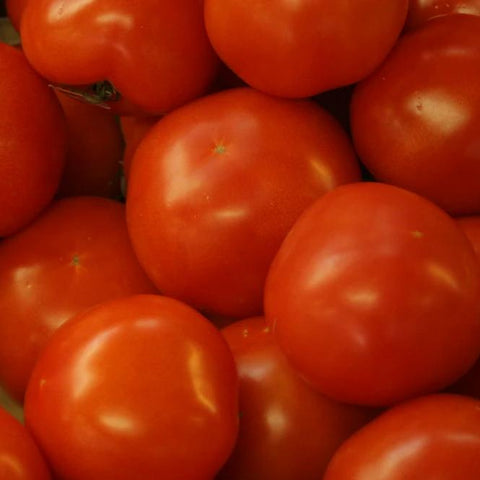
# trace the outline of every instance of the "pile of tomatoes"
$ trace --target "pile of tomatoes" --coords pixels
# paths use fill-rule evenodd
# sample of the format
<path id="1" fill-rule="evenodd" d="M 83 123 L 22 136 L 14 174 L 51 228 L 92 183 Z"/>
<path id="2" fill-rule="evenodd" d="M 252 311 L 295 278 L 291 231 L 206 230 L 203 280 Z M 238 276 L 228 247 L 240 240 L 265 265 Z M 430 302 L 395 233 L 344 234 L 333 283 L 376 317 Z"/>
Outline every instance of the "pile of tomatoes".
<path id="1" fill-rule="evenodd" d="M 12 407 L 0 409 L 0 479 L 7 480 L 476 480 L 480 479 L 480 294 L 480 0 L 269 0 L 141 0 L 7 0 L 1 6 L 18 35 L 18 45 L 0 44 L 0 384 L 22 421 L 12 417 Z"/>

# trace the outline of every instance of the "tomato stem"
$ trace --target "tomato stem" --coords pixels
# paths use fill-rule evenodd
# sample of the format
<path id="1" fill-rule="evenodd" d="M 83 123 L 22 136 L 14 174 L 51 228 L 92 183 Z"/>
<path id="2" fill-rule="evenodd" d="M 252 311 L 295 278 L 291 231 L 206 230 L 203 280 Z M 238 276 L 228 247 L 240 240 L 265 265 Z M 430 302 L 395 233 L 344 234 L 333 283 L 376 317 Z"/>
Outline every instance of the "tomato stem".
<path id="1" fill-rule="evenodd" d="M 110 103 L 118 101 L 120 99 L 120 95 L 111 82 L 107 80 L 103 80 L 87 86 L 76 86 L 52 84 L 50 86 L 63 93 L 84 102 L 102 107 L 102 108 L 111 109 Z"/>

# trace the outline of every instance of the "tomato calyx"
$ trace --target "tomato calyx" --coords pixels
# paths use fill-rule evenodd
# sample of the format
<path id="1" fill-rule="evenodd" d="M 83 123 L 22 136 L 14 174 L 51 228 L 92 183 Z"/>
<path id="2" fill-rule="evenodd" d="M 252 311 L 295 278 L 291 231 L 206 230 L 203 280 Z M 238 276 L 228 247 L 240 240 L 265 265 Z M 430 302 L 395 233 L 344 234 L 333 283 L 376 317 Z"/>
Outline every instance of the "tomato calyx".
<path id="1" fill-rule="evenodd" d="M 103 80 L 90 85 L 82 86 L 76 86 L 52 84 L 50 86 L 55 89 L 75 99 L 107 109 L 111 108 L 110 103 L 120 101 L 121 96 L 112 83 L 107 80 Z"/>

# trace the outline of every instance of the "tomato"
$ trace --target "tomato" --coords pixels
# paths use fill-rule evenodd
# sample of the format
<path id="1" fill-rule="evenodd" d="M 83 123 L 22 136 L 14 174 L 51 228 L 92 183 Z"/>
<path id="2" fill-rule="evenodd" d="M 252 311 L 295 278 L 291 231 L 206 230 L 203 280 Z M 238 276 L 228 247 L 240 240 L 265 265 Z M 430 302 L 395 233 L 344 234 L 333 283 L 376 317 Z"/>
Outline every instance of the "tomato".
<path id="1" fill-rule="evenodd" d="M 480 268 L 472 247 L 453 219 L 431 202 L 413 193 L 390 185 L 364 182 L 337 187 L 315 202 L 298 220 L 283 243 L 270 269 L 265 289 L 265 309 L 268 322 L 273 328 L 277 340 L 294 367 L 317 389 L 327 395 L 346 402 L 373 405 L 388 405 L 414 396 L 439 390 L 453 382 L 470 368 L 480 353 Z"/>
<path id="2" fill-rule="evenodd" d="M 440 16 L 455 14 L 461 14 L 480 15 L 480 0 L 410 0 L 409 5 L 409 10 L 406 23 L 407 29 L 417 28 L 424 25 L 427 21 Z"/>
<path id="3" fill-rule="evenodd" d="M 33 71 L 20 51 L 0 42 L 0 236 L 10 235 L 30 223 L 51 201 L 59 183 L 65 161 L 66 145 L 66 131 L 65 120 L 59 103 L 44 81 Z"/>
<path id="4" fill-rule="evenodd" d="M 114 198 L 120 198 L 121 194 L 120 186 L 121 170 L 121 164 L 123 153 L 123 138 L 116 118 L 107 110 L 95 107 L 72 98 L 58 91 L 57 96 L 62 106 L 67 119 L 68 135 L 68 148 L 65 166 L 57 194 L 61 196 L 90 195 Z"/>
<path id="5" fill-rule="evenodd" d="M 312 102 L 276 99 L 247 88 L 228 90 L 202 98 L 167 115 L 152 128 L 137 149 L 130 174 L 127 195 L 127 223 L 134 248 L 142 265 L 159 290 L 165 294 L 181 300 L 205 312 L 234 317 L 245 317 L 261 313 L 264 282 L 269 265 L 283 238 L 299 214 L 318 197 L 340 184 L 359 180 L 360 172 L 349 139 L 332 117 Z"/>
<path id="6" fill-rule="evenodd" d="M 480 402 L 471 398 L 452 395 L 433 395 L 415 399 L 392 408 L 354 434 L 336 451 L 323 480 L 403 480 L 407 479 L 438 480 L 477 480 L 480 472 Z"/>
<path id="7" fill-rule="evenodd" d="M 313 391 L 293 370 L 278 347 L 262 316 L 234 322 L 222 331 L 234 354 L 240 379 L 240 432 L 234 452 L 216 479 L 235 480 L 255 479 L 270 480 L 318 480 L 322 477 L 328 462 L 339 445 L 356 430 L 373 418 L 373 410 L 339 403 Z"/>
<path id="8" fill-rule="evenodd" d="M 62 324 L 79 312 L 97 303 L 110 299 L 138 293 L 153 293 L 157 291 L 148 279 L 135 258 L 127 233 L 124 207 L 121 203 L 102 198 L 90 197 L 73 197 L 55 202 L 33 223 L 21 232 L 3 241 L 0 246 L 0 380 L 14 397 L 21 401 L 30 374 L 38 355 L 54 331 Z"/>
<path id="9" fill-rule="evenodd" d="M 205 21 L 208 35 L 213 46 L 222 60 L 242 79 L 250 85 L 267 93 L 285 97 L 308 97 L 324 91 L 356 82 L 368 75 L 381 63 L 393 46 L 404 25 L 408 7 L 408 0 L 338 0 L 334 2 L 327 0 L 303 0 L 270 2 L 255 0 L 205 0 Z"/>
<path id="10" fill-rule="evenodd" d="M 225 461 L 233 448 L 238 430 L 238 378 L 231 352 L 218 330 L 196 311 L 173 299 L 151 295 L 144 295 L 119 299 L 94 307 L 57 331 L 42 353 L 29 382 L 25 403 L 25 420 L 57 475 L 66 480 L 153 480 L 164 479 L 187 480 L 210 480 Z"/>
<path id="11" fill-rule="evenodd" d="M 402 37 L 389 57 L 375 73 L 356 87 L 351 104 L 351 119 L 354 142 L 360 158 L 376 179 L 411 190 L 432 200 L 452 214 L 465 215 L 480 213 L 480 145 L 478 141 L 478 132 L 480 128 L 480 89 L 477 84 L 480 73 L 480 17 L 466 15 L 452 15 L 432 20 L 423 28 Z"/>
<path id="12" fill-rule="evenodd" d="M 177 107 L 204 93 L 212 82 L 218 66 L 218 60 L 208 40 L 203 23 L 203 0 L 144 0 L 137 2 L 110 0 L 39 0 L 27 3 L 23 13 L 20 31 L 25 54 L 35 69 L 51 82 L 69 85 L 80 94 L 94 102 L 98 102 L 122 112 L 143 112 L 151 114 L 159 114 Z"/>
<path id="13" fill-rule="evenodd" d="M 46 463 L 33 439 L 24 426 L 4 410 L 0 407 L 0 478 L 7 480 L 50 480 L 51 476 Z"/>

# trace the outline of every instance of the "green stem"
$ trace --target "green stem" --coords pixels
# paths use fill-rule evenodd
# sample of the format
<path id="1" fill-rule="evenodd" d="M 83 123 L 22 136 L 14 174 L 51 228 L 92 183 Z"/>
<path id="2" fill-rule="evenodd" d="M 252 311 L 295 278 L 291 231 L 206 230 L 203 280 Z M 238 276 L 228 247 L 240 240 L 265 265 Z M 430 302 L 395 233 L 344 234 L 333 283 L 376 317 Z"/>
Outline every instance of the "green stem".
<path id="1" fill-rule="evenodd" d="M 75 86 L 51 84 L 51 87 L 57 90 L 81 101 L 108 109 L 111 108 L 110 103 L 118 101 L 120 98 L 120 94 L 109 81 L 105 80 L 106 81 L 100 81 L 88 86 L 83 86 L 79 87 Z"/>

